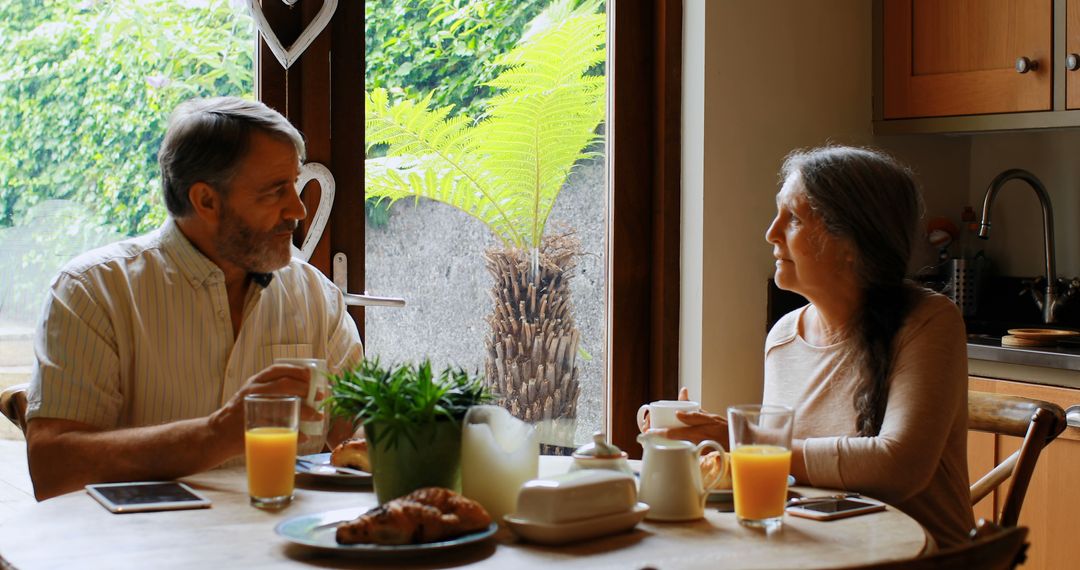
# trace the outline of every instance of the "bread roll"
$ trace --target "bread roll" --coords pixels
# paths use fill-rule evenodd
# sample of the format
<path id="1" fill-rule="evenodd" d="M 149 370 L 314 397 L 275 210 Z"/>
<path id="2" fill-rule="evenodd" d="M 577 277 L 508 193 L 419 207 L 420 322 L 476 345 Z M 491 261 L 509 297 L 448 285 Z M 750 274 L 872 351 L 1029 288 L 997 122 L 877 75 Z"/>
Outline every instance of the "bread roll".
<path id="1" fill-rule="evenodd" d="M 699 458 L 699 465 L 701 470 L 703 486 L 708 490 L 712 490 L 731 489 L 732 485 L 730 474 L 725 458 L 721 456 L 721 452 L 713 451 Z"/>
<path id="2" fill-rule="evenodd" d="M 365 439 L 361 437 L 359 438 L 347 439 L 333 449 L 331 456 L 330 463 L 335 466 L 352 468 L 361 470 L 369 473 L 373 473 L 368 452 L 368 445 Z"/>

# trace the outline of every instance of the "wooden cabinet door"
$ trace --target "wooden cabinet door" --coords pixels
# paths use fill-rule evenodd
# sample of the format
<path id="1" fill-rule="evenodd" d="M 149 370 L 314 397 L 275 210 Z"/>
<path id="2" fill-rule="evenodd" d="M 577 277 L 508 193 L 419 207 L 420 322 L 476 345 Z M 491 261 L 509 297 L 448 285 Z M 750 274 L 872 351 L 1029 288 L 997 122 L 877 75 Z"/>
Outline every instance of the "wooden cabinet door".
<path id="1" fill-rule="evenodd" d="M 1069 427 L 1042 452 L 1027 491 L 1018 524 L 1029 528 L 1028 540 L 1030 544 L 1027 561 L 1019 568 L 1032 569 L 1076 568 L 1076 537 L 1080 536 L 1080 520 L 1076 515 L 1080 510 L 1080 493 L 1074 492 L 1080 469 L 1080 428 Z M 1057 404 L 1063 408 L 1080 403 L 1080 390 L 1035 385 L 998 380 L 990 381 L 972 378 L 971 388 L 975 389 L 1044 400 Z M 996 452 L 998 459 L 1003 459 L 1018 448 L 1021 439 L 1010 437 L 997 437 Z M 992 389 L 986 389 L 984 382 L 992 383 Z M 1004 495 L 1004 487 L 998 493 Z"/>
<path id="2" fill-rule="evenodd" d="M 1066 57 L 1070 54 L 1075 54 L 1080 60 L 1080 0 L 1068 0 L 1066 7 L 1067 16 L 1066 20 Z M 1080 109 L 1080 70 L 1071 70 L 1065 67 L 1066 79 L 1066 109 Z"/>
<path id="3" fill-rule="evenodd" d="M 1052 0 L 884 0 L 883 25 L 883 111 L 885 119 L 1050 110 L 1052 105 Z M 1020 56 L 1038 62 L 1038 69 L 1021 74 L 1015 68 Z"/>
<path id="4" fill-rule="evenodd" d="M 973 484 L 986 474 L 997 464 L 998 460 L 996 445 L 996 435 L 989 433 L 968 431 L 968 467 L 970 484 Z M 996 511 L 999 507 L 996 501 L 996 492 L 992 492 L 973 507 L 975 520 L 984 519 L 988 521 L 994 521 Z M 995 392 L 994 381 L 973 377 L 969 377 L 969 389 L 984 392 Z"/>

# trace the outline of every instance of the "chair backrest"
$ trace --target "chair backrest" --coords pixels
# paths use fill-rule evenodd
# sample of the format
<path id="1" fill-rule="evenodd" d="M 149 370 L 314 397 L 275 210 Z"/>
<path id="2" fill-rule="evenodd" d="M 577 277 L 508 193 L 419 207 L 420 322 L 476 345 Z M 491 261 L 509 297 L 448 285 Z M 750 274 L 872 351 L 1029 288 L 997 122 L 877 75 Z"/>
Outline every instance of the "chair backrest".
<path id="1" fill-rule="evenodd" d="M 26 392 L 29 386 L 27 383 L 13 385 L 4 389 L 0 394 L 0 412 L 25 433 L 25 416 L 27 404 Z"/>
<path id="2" fill-rule="evenodd" d="M 1026 560 L 1026 551 L 1028 544 L 1024 541 L 1029 529 L 1015 526 L 1008 528 L 999 528 L 970 542 L 913 559 L 846 568 L 844 570 L 984 570 L 1011 570 Z"/>
<path id="3" fill-rule="evenodd" d="M 1042 449 L 1067 428 L 1064 410 L 1055 404 L 1033 399 L 971 390 L 968 395 L 969 407 L 968 426 L 970 430 L 1023 438 L 1020 448 L 971 485 L 971 505 L 977 503 L 1007 479 L 1011 480 L 1000 510 L 995 516 L 995 523 L 1004 527 L 1016 527 L 1027 488 Z"/>

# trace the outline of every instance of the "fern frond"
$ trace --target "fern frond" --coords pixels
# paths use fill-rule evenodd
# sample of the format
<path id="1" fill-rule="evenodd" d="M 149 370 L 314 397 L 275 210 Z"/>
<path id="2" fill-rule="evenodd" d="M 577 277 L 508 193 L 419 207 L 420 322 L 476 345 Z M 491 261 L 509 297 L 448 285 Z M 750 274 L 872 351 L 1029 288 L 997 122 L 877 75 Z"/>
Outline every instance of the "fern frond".
<path id="1" fill-rule="evenodd" d="M 605 59 L 606 16 L 574 11 L 557 22 L 547 22 L 513 49 L 495 60 L 504 69 L 488 84 L 503 91 L 488 101 L 486 119 L 474 125 L 467 117 L 449 118 L 450 108 L 430 109 L 431 95 L 420 101 L 391 102 L 385 90 L 378 89 L 365 96 L 367 146 L 387 144 L 387 158 L 367 160 L 365 168 L 366 195 L 395 201 L 406 197 L 432 199 L 454 206 L 488 225 L 505 243 L 520 247 L 539 247 L 550 211 L 575 163 L 596 154 L 587 150 L 597 142 L 596 128 L 604 119 L 606 109 L 605 78 L 594 73 Z"/>
<path id="2" fill-rule="evenodd" d="M 506 242 L 520 244 L 522 239 L 507 212 L 502 211 L 500 198 L 493 188 L 494 181 L 480 159 L 482 153 L 478 148 L 474 131 L 467 117 L 446 119 L 449 108 L 429 110 L 430 95 L 419 103 L 405 100 L 392 105 L 385 90 L 377 89 L 365 96 L 365 124 L 368 148 L 377 144 L 388 144 L 387 158 L 402 158 L 397 162 L 380 164 L 369 159 L 365 166 L 365 192 L 367 196 L 396 200 L 406 196 L 430 198 L 454 206 L 483 221 Z"/>
<path id="3" fill-rule="evenodd" d="M 571 18 L 535 37 L 496 60 L 509 67 L 489 84 L 506 90 L 489 101 L 490 119 L 479 127 L 479 148 L 493 171 L 503 182 L 502 186 L 511 200 L 509 211 L 522 213 L 524 217 L 517 219 L 519 232 L 526 236 L 529 245 L 538 246 L 554 202 L 574 163 L 585 156 L 584 150 L 595 141 L 595 128 L 603 120 L 605 95 L 603 79 L 586 74 L 604 59 L 604 15 L 590 15 Z"/>

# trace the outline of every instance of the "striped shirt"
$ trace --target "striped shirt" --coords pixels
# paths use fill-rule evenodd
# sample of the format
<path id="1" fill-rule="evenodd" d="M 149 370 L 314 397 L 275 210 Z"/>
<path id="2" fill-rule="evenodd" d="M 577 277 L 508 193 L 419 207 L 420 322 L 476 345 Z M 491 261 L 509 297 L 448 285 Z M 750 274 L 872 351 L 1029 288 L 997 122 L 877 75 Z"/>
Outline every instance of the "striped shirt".
<path id="1" fill-rule="evenodd" d="M 31 379 L 27 417 L 61 418 L 85 423 L 104 429 L 151 425 L 208 415 L 223 405 L 253 375 L 272 364 L 276 357 L 324 358 L 332 371 L 357 363 L 363 354 L 357 327 L 346 312 L 341 292 L 315 268 L 295 258 L 263 288 L 252 283 L 245 301 L 241 330 L 234 336 L 223 271 L 196 249 L 171 219 L 154 232 L 85 253 L 67 264 L 53 282 L 35 338 L 36 365 Z"/>

